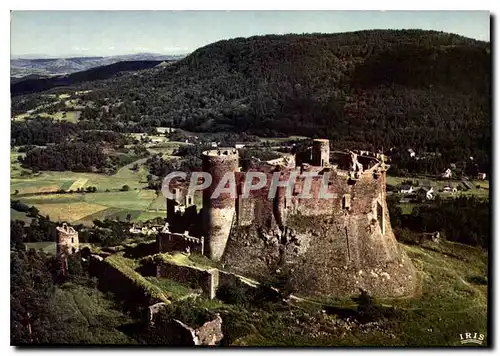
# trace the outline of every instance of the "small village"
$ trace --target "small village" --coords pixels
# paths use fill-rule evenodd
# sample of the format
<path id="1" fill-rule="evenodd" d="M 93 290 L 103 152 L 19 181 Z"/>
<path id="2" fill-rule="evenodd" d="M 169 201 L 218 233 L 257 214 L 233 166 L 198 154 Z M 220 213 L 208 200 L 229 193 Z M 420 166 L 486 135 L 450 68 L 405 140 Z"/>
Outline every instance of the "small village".
<path id="1" fill-rule="evenodd" d="M 441 175 L 425 175 L 421 174 L 415 175 L 408 174 L 408 177 L 388 177 L 388 189 L 387 196 L 399 196 L 399 203 L 403 204 L 418 203 L 423 203 L 435 200 L 437 197 L 444 199 L 455 198 L 462 195 L 468 196 L 472 195 L 482 197 L 487 197 L 489 193 L 489 186 L 486 173 L 481 172 L 476 168 L 477 173 L 472 176 L 465 176 L 457 171 L 455 163 L 450 163 L 450 167 L 443 171 Z M 409 159 L 416 160 L 425 160 L 434 158 L 439 154 L 434 153 L 424 152 L 420 155 L 410 148 L 407 150 Z M 470 161 L 473 162 L 474 158 L 469 156 Z"/>

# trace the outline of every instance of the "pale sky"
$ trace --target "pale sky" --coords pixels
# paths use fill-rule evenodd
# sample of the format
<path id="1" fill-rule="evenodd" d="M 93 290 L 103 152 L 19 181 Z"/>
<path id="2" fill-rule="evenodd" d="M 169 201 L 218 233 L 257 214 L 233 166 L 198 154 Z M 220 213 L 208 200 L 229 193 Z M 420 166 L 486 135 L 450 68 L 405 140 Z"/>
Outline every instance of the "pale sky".
<path id="1" fill-rule="evenodd" d="M 84 56 L 103 56 L 147 52 L 167 54 L 185 54 L 210 43 L 229 38 L 268 34 L 303 33 L 319 32 L 326 33 L 334 33 L 370 29 L 425 29 L 449 32 L 476 39 L 490 41 L 490 13 L 486 11 L 12 11 L 11 16 L 11 56 L 36 55 L 55 57 Z"/>

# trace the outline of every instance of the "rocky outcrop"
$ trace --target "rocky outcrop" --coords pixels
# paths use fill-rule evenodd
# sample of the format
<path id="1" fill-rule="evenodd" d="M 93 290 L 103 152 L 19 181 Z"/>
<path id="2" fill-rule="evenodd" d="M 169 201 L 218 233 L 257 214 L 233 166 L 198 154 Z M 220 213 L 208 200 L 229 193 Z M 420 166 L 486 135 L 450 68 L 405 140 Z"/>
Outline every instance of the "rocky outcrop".
<path id="1" fill-rule="evenodd" d="M 223 337 L 222 328 L 222 318 L 217 314 L 214 320 L 208 321 L 198 328 L 192 328 L 181 321 L 174 319 L 174 322 L 178 329 L 172 332 L 179 332 L 178 339 L 183 340 L 185 346 L 215 346 L 219 344 Z"/>
<path id="2" fill-rule="evenodd" d="M 157 314 L 167 306 L 167 304 L 163 302 L 161 302 L 152 305 L 148 307 L 147 314 L 147 318 L 148 322 L 152 327 L 154 324 L 154 319 Z"/>

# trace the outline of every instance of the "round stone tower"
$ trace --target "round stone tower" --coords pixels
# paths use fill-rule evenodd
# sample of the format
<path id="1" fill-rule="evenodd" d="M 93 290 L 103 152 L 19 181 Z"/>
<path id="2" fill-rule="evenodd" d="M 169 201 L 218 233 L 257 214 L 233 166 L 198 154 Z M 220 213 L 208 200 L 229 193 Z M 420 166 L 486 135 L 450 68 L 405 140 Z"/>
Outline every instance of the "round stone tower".
<path id="1" fill-rule="evenodd" d="M 321 167 L 329 165 L 330 147 L 328 139 L 314 139 L 312 149 L 312 165 L 317 166 L 321 166 Z"/>
<path id="2" fill-rule="evenodd" d="M 77 251 L 79 246 L 79 241 L 78 232 L 75 231 L 73 227 L 69 226 L 64 222 L 63 225 L 57 228 L 58 233 L 57 246 L 57 253 L 60 254 L 60 253 L 71 254 Z"/>
<path id="3" fill-rule="evenodd" d="M 62 265 L 62 270 L 64 275 L 66 275 L 68 271 L 68 263 L 67 259 L 69 255 L 77 251 L 79 247 L 79 241 L 78 232 L 74 230 L 74 228 L 69 226 L 64 222 L 63 225 L 56 228 L 58 233 L 56 247 L 57 245 L 57 256 L 60 261 Z"/>
<path id="4" fill-rule="evenodd" d="M 212 182 L 210 186 L 203 191 L 203 230 L 208 241 L 205 245 L 207 249 L 205 253 L 210 258 L 217 261 L 222 257 L 231 230 L 233 219 L 235 215 L 235 200 L 236 196 L 231 196 L 230 191 L 223 192 L 216 198 L 212 199 L 212 195 L 225 175 L 234 179 L 234 174 L 238 171 L 239 161 L 238 151 L 233 148 L 229 148 L 225 149 L 221 149 L 205 151 L 202 155 L 202 165 L 203 171 L 209 173 L 212 177 Z M 225 185 L 229 188 L 229 183 Z"/>

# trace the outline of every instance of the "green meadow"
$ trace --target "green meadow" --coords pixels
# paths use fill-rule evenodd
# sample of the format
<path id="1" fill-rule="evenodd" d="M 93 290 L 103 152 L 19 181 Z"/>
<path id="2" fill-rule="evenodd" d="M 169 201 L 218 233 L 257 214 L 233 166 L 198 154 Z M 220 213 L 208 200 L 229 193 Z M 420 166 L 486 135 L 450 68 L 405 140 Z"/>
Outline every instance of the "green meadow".
<path id="1" fill-rule="evenodd" d="M 18 153 L 11 153 L 11 198 L 21 201 L 30 206 L 34 206 L 44 215 L 48 215 L 52 220 L 76 223 L 91 224 L 94 219 L 118 219 L 124 221 L 129 218 L 133 221 L 143 221 L 165 216 L 165 199 L 152 190 L 147 189 L 147 171 L 142 165 L 146 159 L 141 159 L 118 170 L 116 174 L 112 175 L 89 173 L 63 172 L 42 172 L 38 174 L 20 174 L 23 170 L 17 162 Z M 96 193 L 77 192 L 78 188 L 86 189 L 88 187 L 97 187 Z M 28 220 L 22 213 L 14 212 L 12 216 Z M 137 163 L 140 168 L 134 172 L 131 168 Z M 129 186 L 129 191 L 122 191 L 123 186 Z M 68 193 L 60 193 L 61 189 Z"/>

